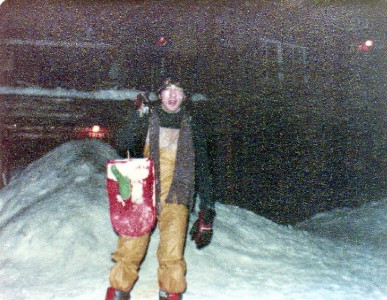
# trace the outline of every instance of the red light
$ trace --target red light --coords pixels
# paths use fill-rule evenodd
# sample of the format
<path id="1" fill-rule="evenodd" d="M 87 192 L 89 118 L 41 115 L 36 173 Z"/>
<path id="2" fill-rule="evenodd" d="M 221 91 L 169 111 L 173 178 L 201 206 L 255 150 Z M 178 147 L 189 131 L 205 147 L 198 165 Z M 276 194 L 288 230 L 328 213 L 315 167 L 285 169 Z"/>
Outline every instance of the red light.
<path id="1" fill-rule="evenodd" d="M 166 46 L 167 42 L 167 39 L 164 37 L 163 36 L 159 37 L 156 41 L 156 45 L 159 46 Z"/>
<path id="2" fill-rule="evenodd" d="M 99 125 L 95 125 L 91 127 L 93 128 L 90 130 L 94 133 L 96 133 L 100 132 L 101 129 Z"/>
<path id="3" fill-rule="evenodd" d="M 103 128 L 98 125 L 93 125 L 92 127 L 88 129 L 88 137 L 93 138 L 105 138 L 107 134 L 106 129 Z"/>
<path id="4" fill-rule="evenodd" d="M 82 138 L 80 139 L 89 138 L 100 139 L 104 139 L 108 137 L 108 132 L 107 128 L 102 127 L 99 125 L 92 125 L 94 126 L 86 127 L 81 127 L 76 129 L 76 134 L 77 138 Z"/>
<path id="5" fill-rule="evenodd" d="M 375 43 L 371 40 L 367 40 L 361 44 L 357 46 L 358 51 L 363 52 L 369 52 L 372 48 L 374 44 Z"/>

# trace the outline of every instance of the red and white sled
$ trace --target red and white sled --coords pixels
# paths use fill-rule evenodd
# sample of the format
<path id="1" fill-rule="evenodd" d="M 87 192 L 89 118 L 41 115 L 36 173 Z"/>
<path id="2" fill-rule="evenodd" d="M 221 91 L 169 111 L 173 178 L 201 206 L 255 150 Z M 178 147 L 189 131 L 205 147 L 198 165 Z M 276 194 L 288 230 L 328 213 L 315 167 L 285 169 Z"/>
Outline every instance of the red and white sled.
<path id="1" fill-rule="evenodd" d="M 118 160 L 109 160 L 107 163 L 107 189 L 110 211 L 110 217 L 113 228 L 119 235 L 130 237 L 138 237 L 150 232 L 154 226 L 156 219 L 155 196 L 155 183 L 154 164 L 152 159 L 148 158 L 130 158 Z M 125 187 L 130 189 L 130 193 L 124 193 L 121 189 L 121 194 L 125 194 L 126 200 L 120 193 L 119 181 L 127 184 Z M 119 172 L 119 176 L 117 176 L 117 169 Z M 121 177 L 120 180 L 116 177 Z"/>

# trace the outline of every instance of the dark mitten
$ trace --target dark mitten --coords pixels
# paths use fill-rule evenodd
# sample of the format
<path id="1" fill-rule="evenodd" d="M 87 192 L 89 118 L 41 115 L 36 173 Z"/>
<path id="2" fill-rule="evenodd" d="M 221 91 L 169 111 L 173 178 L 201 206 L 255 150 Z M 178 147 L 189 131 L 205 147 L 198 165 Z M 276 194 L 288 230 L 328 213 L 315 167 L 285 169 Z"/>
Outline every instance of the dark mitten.
<path id="1" fill-rule="evenodd" d="M 199 218 L 195 222 L 190 231 L 191 239 L 195 241 L 197 248 L 200 249 L 210 244 L 212 238 L 213 232 L 213 222 L 216 215 L 215 211 L 212 209 L 204 209 L 199 212 Z"/>

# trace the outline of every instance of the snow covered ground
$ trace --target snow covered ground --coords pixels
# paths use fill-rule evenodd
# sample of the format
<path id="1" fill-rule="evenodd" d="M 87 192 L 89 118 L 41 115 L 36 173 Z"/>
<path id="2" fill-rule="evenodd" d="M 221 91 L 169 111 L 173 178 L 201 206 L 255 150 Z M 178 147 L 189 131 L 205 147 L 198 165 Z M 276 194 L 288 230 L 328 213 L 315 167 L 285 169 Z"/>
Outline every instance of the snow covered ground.
<path id="1" fill-rule="evenodd" d="M 295 227 L 279 225 L 248 211 L 232 206 L 218 204 L 214 238 L 210 246 L 198 251 L 191 241 L 187 241 L 186 256 L 188 267 L 187 277 L 189 286 L 183 299 L 189 300 L 210 299 L 214 300 L 243 299 L 352 299 L 387 299 L 387 269 L 386 258 L 387 199 L 369 203 L 357 209 L 349 210 L 338 210 L 318 215 L 314 218 Z M 110 225 L 105 184 L 105 161 L 116 156 L 114 150 L 99 141 L 71 141 L 60 146 L 30 165 L 12 180 L 8 186 L 0 191 L 0 300 L 29 299 L 77 299 L 88 300 L 103 299 L 108 285 L 108 273 L 113 264 L 109 254 L 115 250 L 117 238 Z M 158 287 L 156 275 L 157 268 L 156 249 L 158 242 L 158 230 L 153 235 L 147 256 L 140 271 L 140 278 L 131 294 L 134 300 L 157 299 Z M 190 224 L 197 218 L 193 214 Z"/>

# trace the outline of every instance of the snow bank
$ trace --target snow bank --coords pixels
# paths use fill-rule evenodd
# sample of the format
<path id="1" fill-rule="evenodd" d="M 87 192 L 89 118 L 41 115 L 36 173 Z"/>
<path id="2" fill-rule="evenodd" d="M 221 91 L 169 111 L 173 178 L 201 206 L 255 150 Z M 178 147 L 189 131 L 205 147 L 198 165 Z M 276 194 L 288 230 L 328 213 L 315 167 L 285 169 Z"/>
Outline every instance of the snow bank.
<path id="1" fill-rule="evenodd" d="M 384 254 L 387 247 L 387 213 L 387 198 L 381 200 L 367 203 L 356 209 L 342 208 L 344 209 L 336 209 L 330 212 L 318 214 L 311 219 L 301 223 L 297 224 L 297 228 L 309 231 L 325 237 L 337 239 L 347 242 L 368 247 L 374 247 L 376 252 L 379 248 Z"/>
<path id="2" fill-rule="evenodd" d="M 0 300 L 27 299 L 103 299 L 108 285 L 108 273 L 113 264 L 109 254 L 115 250 L 117 238 L 110 225 L 105 185 L 105 160 L 116 157 L 115 151 L 102 142 L 85 140 L 66 143 L 31 164 L 6 187 L 0 191 Z M 355 234 L 357 241 L 371 239 L 360 231 L 372 235 L 373 248 L 365 248 L 367 243 L 348 243 L 323 232 L 338 232 L 338 229 L 330 230 L 332 223 L 336 229 L 343 219 L 336 211 L 325 216 L 331 222 L 324 222 L 321 217 L 312 220 L 314 232 L 306 232 L 307 226 L 296 228 L 276 224 L 249 211 L 235 207 L 218 204 L 214 238 L 210 246 L 202 250 L 197 250 L 191 241 L 187 241 L 186 256 L 188 267 L 187 277 L 189 286 L 184 299 L 242 299 L 386 299 L 386 262 L 381 253 L 384 241 L 379 239 L 385 230 L 385 205 L 375 203 L 346 214 L 348 223 L 354 217 L 360 224 Z M 141 268 L 140 277 L 132 293 L 133 299 L 156 299 L 158 290 L 156 251 L 159 237 L 157 229 L 152 237 L 147 256 Z M 366 222 L 371 218 L 380 218 L 380 227 L 375 227 L 373 222 Z M 197 216 L 193 214 L 190 223 L 191 226 Z"/>

